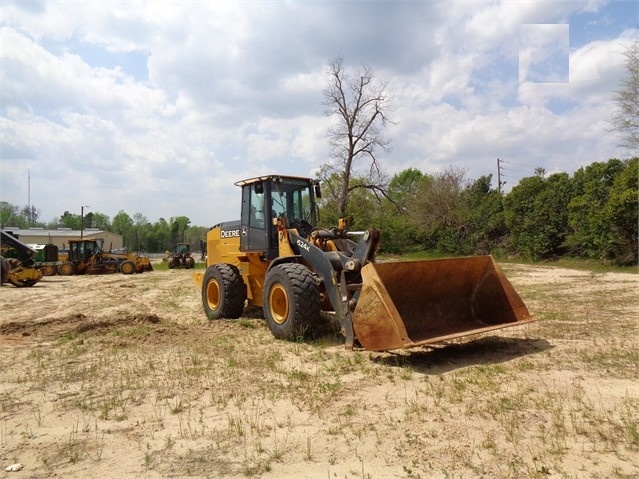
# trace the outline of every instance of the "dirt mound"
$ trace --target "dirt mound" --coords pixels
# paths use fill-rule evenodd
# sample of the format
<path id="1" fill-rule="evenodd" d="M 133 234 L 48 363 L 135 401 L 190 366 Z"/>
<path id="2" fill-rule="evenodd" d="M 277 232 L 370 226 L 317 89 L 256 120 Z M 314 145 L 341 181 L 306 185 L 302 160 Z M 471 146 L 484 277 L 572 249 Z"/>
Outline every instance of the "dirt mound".
<path id="1" fill-rule="evenodd" d="M 40 332 L 66 324 L 73 324 L 88 319 L 84 314 L 73 314 L 58 318 L 50 318 L 34 321 L 11 321 L 6 323 L 0 324 L 0 335 L 16 335 L 18 334 L 29 335 Z"/>
<path id="2" fill-rule="evenodd" d="M 74 333 L 84 333 L 101 329 L 117 328 L 129 325 L 152 324 L 157 324 L 161 322 L 160 318 L 154 314 L 141 314 L 128 315 L 123 317 L 89 319 L 85 317 L 85 321 L 73 328 Z"/>
<path id="3" fill-rule="evenodd" d="M 81 313 L 76 313 L 57 318 L 52 318 L 31 322 L 12 321 L 7 323 L 0 324 L 0 336 L 17 336 L 52 339 L 71 333 L 75 335 L 100 330 L 121 328 L 130 325 L 156 325 L 161 323 L 160 317 L 153 313 L 140 313 L 118 317 L 90 317 Z"/>

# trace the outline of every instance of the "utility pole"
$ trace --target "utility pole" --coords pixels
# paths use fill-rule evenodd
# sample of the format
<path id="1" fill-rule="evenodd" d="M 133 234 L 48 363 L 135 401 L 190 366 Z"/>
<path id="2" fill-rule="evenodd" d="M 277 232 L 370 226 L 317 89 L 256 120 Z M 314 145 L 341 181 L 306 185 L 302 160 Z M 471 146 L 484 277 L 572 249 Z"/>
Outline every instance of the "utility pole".
<path id="1" fill-rule="evenodd" d="M 84 208 L 90 208 L 90 206 L 81 206 L 81 232 L 80 239 L 83 239 L 84 223 Z"/>
<path id="2" fill-rule="evenodd" d="M 31 222 L 32 218 L 31 210 L 30 193 L 30 167 L 28 170 L 28 206 L 27 204 L 28 212 L 28 218 L 27 216 L 29 226 L 33 225 L 32 224 Z"/>

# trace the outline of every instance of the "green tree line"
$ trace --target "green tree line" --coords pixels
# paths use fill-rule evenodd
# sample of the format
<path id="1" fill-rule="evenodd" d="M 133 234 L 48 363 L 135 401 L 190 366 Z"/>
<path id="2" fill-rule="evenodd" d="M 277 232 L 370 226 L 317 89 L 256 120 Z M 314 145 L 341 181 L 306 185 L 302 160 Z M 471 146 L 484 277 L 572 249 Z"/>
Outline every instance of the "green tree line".
<path id="1" fill-rule="evenodd" d="M 209 227 L 191 226 L 189 217 L 184 216 L 172 217 L 168 220 L 161 218 L 153 224 L 142 213 L 136 213 L 132 216 L 121 210 L 111 219 L 108 215 L 98 212 L 89 212 L 83 216 L 65 211 L 57 220 L 47 223 L 38 221 L 39 213 L 35 206 L 21 208 L 6 202 L 0 202 L 0 226 L 4 228 L 9 227 L 15 227 L 25 229 L 32 227 L 39 227 L 48 229 L 67 228 L 75 230 L 94 228 L 119 234 L 123 236 L 124 245 L 130 250 L 152 253 L 159 253 L 173 250 L 176 244 L 181 242 L 190 243 L 194 251 L 199 250 L 201 240 L 205 240 Z"/>
<path id="2" fill-rule="evenodd" d="M 589 258 L 620 265 L 638 264 L 638 204 L 639 158 L 625 160 L 611 159 L 606 162 L 596 162 L 581 168 L 571 176 L 566 173 L 547 174 L 539 167 L 533 176 L 524 178 L 506 195 L 491 186 L 492 174 L 473 180 L 467 179 L 464 170 L 454 168 L 432 175 L 411 168 L 394 175 L 386 187 L 387 196 L 380 196 L 367 189 L 355 190 L 349 198 L 348 217 L 354 230 L 377 226 L 382 231 L 382 248 L 388 253 L 404 253 L 410 251 L 431 251 L 446 255 L 492 254 L 498 256 L 514 256 L 534 260 L 545 260 L 565 256 Z M 338 196 L 340 177 L 334 174 L 325 181 L 320 212 L 323 226 L 335 224 L 339 215 Z"/>
<path id="3" fill-rule="evenodd" d="M 492 174 L 469 180 L 464 170 L 453 168 L 432 175 L 410 168 L 394 175 L 385 187 L 385 196 L 367 188 L 354 189 L 349 199 L 347 215 L 352 230 L 376 227 L 382 231 L 382 251 L 390 253 L 429 251 L 444 255 L 492 254 L 499 257 L 512 256 L 535 260 L 545 260 L 566 256 L 588 258 L 620 265 L 637 264 L 639 207 L 638 203 L 639 157 L 626 160 L 611 159 L 606 162 L 596 162 L 579 169 L 571 176 L 566 173 L 547 174 L 539 167 L 533 176 L 524 178 L 505 195 L 492 186 Z M 96 228 L 121 234 L 128 249 L 149 252 L 162 252 L 173 249 L 177 242 L 188 242 L 197 250 L 209 227 L 191 226 L 189 217 L 181 216 L 150 222 L 141 213 L 129 214 L 120 210 L 112 219 L 100 212 L 88 212 L 84 218 L 84 228 Z M 38 208 L 20 208 L 5 202 L 0 202 L 0 225 L 27 228 L 31 226 L 80 229 L 82 225 L 81 215 L 64 212 L 55 224 L 37 222 Z M 335 226 L 340 216 L 339 194 L 341 177 L 337 174 L 328 177 L 322 184 L 323 196 L 320 202 L 321 226 Z M 358 178 L 350 178 L 351 183 L 357 185 Z"/>

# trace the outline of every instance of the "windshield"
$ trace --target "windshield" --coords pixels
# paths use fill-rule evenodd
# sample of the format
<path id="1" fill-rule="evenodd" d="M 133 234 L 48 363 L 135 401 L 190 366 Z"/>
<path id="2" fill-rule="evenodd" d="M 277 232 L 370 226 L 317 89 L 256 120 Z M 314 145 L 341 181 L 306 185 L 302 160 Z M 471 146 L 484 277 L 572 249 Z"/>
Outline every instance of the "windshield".
<path id="1" fill-rule="evenodd" d="M 271 193 L 272 199 L 271 203 L 272 209 L 272 216 L 277 217 L 284 216 L 287 220 L 289 224 L 297 220 L 313 224 L 313 213 L 311 201 L 311 184 L 307 181 L 289 178 L 282 178 L 278 181 L 273 183 Z"/>

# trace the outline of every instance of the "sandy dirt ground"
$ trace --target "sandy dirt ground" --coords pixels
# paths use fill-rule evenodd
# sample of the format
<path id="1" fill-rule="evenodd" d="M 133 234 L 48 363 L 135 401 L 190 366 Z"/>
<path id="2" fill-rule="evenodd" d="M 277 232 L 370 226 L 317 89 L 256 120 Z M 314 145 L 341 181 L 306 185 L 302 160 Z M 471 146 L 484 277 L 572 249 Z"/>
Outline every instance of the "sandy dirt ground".
<path id="1" fill-rule="evenodd" d="M 314 341 L 291 342 L 274 340 L 257 311 L 235 321 L 208 321 L 202 312 L 201 299 L 188 270 L 157 271 L 134 275 L 47 277 L 32 288 L 0 287 L 0 478 L 158 478 L 162 477 L 363 478 L 631 478 L 639 472 L 639 410 L 637 332 L 639 275 L 562 269 L 556 267 L 506 264 L 503 269 L 535 317 L 536 322 L 423 349 L 381 353 L 343 349 L 340 336 L 330 331 Z M 20 463 L 20 471 L 8 472 L 4 468 Z"/>

